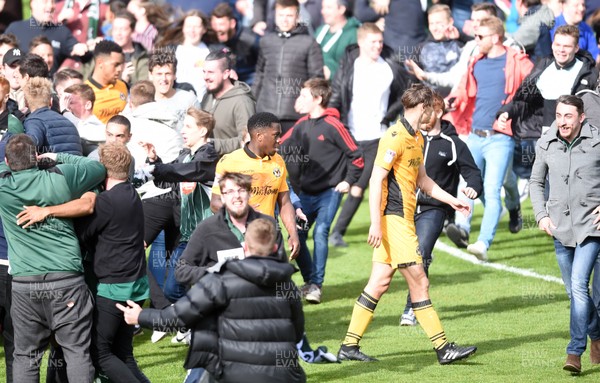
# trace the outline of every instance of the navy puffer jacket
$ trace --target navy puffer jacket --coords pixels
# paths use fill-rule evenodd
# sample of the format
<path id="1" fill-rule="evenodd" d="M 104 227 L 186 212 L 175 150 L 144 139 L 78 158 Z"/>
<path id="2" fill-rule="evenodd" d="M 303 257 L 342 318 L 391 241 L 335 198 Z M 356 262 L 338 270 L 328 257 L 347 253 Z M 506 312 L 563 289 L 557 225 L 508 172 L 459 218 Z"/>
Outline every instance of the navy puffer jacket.
<path id="1" fill-rule="evenodd" d="M 42 107 L 29 114 L 24 122 L 25 133 L 32 137 L 36 145 L 39 154 L 48 152 L 57 153 L 65 153 L 82 156 L 82 149 L 80 137 L 76 127 L 65 117 L 47 107 Z"/>

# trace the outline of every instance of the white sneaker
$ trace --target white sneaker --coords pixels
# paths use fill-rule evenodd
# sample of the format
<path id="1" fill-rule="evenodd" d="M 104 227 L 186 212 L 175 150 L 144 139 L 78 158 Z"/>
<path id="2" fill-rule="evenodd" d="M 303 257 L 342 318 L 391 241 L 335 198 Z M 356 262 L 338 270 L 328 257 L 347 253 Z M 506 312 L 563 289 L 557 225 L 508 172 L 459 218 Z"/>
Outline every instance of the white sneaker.
<path id="1" fill-rule="evenodd" d="M 312 284 L 305 298 L 309 303 L 317 304 L 321 303 L 321 297 L 322 293 L 321 288 L 319 288 L 316 284 Z"/>
<path id="2" fill-rule="evenodd" d="M 184 332 L 182 332 L 178 331 L 176 335 L 171 339 L 171 343 L 176 344 L 184 344 L 189 345 L 190 343 L 191 333 L 189 329 L 188 331 Z"/>
<path id="3" fill-rule="evenodd" d="M 417 324 L 416 315 L 415 317 L 414 312 L 412 308 L 411 308 L 408 313 L 402 315 L 401 318 L 400 325 L 403 326 L 416 326 Z"/>
<path id="4" fill-rule="evenodd" d="M 307 298 L 306 297 L 310 290 L 312 285 L 310 283 L 306 283 L 299 288 L 299 289 L 301 293 L 303 298 Z"/>
<path id="5" fill-rule="evenodd" d="M 480 260 L 483 261 L 488 261 L 487 251 L 487 247 L 484 242 L 480 241 L 468 245 L 467 250 L 470 253 Z"/>
<path id="6" fill-rule="evenodd" d="M 153 331 L 152 335 L 151 336 L 151 342 L 154 343 L 158 342 L 159 341 L 165 337 L 167 333 L 165 332 L 157 331 Z"/>

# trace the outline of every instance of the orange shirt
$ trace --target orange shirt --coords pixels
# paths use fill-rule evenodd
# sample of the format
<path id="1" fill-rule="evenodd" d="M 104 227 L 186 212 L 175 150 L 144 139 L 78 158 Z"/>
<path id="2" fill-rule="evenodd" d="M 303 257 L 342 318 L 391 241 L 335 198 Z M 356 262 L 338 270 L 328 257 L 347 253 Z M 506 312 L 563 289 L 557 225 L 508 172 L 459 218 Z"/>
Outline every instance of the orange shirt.
<path id="1" fill-rule="evenodd" d="M 114 84 L 110 84 L 103 86 L 95 81 L 90 77 L 86 82 L 86 84 L 92 87 L 96 98 L 93 109 L 93 113 L 102 123 L 106 124 L 111 117 L 120 113 L 124 110 L 127 103 L 128 91 L 127 86 L 123 81 L 119 80 Z"/>
<path id="2" fill-rule="evenodd" d="M 212 193 L 220 196 L 220 189 L 218 183 L 220 176 L 226 172 L 235 172 L 252 176 L 251 194 L 249 203 L 252 208 L 266 215 L 274 216 L 278 195 L 289 190 L 286 180 L 287 176 L 287 170 L 283 158 L 277 153 L 273 156 L 269 156 L 262 158 L 258 157 L 246 147 L 234 151 L 223 156 L 217 164 L 216 171 L 216 179 L 213 186 Z"/>

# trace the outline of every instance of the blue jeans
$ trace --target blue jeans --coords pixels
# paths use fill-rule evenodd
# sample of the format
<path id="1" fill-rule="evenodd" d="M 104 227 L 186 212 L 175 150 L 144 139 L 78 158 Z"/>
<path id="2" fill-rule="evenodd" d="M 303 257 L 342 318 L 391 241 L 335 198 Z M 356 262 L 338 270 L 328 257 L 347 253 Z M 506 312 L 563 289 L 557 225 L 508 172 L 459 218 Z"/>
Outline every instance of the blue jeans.
<path id="1" fill-rule="evenodd" d="M 538 139 L 523 139 L 515 142 L 515 149 L 513 157 L 513 170 L 518 177 L 524 179 L 529 179 L 531 174 L 532 167 L 535 160 L 535 147 Z"/>
<path id="2" fill-rule="evenodd" d="M 567 347 L 567 354 L 580 355 L 585 351 L 587 342 L 587 334 L 593 340 L 600 340 L 600 327 L 598 311 L 589 293 L 589 285 L 591 272 L 598 263 L 600 248 L 600 238 L 588 237 L 584 242 L 574 247 L 565 247 L 558 240 L 554 240 L 557 260 L 566 291 L 571 301 L 570 314 L 570 331 L 571 339 Z M 595 282 L 600 281 L 600 276 L 595 276 Z M 594 283 L 595 288 L 598 283 Z"/>
<path id="3" fill-rule="evenodd" d="M 303 211 L 307 217 L 309 226 L 316 222 L 313 234 L 314 244 L 314 259 L 312 259 L 306 243 L 308 232 L 303 230 L 299 230 L 300 246 L 300 252 L 296 260 L 305 282 L 322 286 L 324 280 L 325 270 L 328 254 L 328 240 L 330 228 L 340 203 L 342 197 L 341 193 L 336 192 L 332 187 L 323 192 L 313 195 L 304 193 L 300 193 L 299 195 Z"/>
<path id="4" fill-rule="evenodd" d="M 447 214 L 445 210 L 434 208 L 422 212 L 415 215 L 415 226 L 424 269 L 427 276 L 428 274 L 428 270 L 432 262 L 432 252 L 436 242 L 442 231 Z M 408 313 L 412 306 L 409 292 L 407 296 L 407 304 L 403 313 Z"/>
<path id="5" fill-rule="evenodd" d="M 181 284 L 176 281 L 175 273 L 175 269 L 177 265 L 179 259 L 184 251 L 186 247 L 188 242 L 180 242 L 167 263 L 167 274 L 163 289 L 164 294 L 167 299 L 172 303 L 174 303 L 186 294 L 186 286 Z"/>
<path id="6" fill-rule="evenodd" d="M 500 192 L 508 169 L 509 163 L 513 159 L 514 145 L 513 139 L 509 136 L 498 133 L 488 137 L 484 138 L 471 133 L 468 137 L 467 144 L 476 164 L 482 173 L 484 186 L 484 193 L 480 196 L 485 207 L 478 240 L 483 242 L 489 248 L 494 238 L 500 216 L 502 209 L 501 196 Z M 465 219 L 461 214 L 457 214 L 455 223 L 470 233 L 470 223 L 472 215 Z M 472 200 L 467 200 L 473 210 L 474 204 Z"/>
<path id="7" fill-rule="evenodd" d="M 517 174 L 513 170 L 513 166 L 512 161 L 509 161 L 509 165 L 507 171 L 503 185 L 505 192 L 505 199 L 504 203 L 508 211 L 515 210 L 520 208 L 520 194 L 518 188 L 518 179 Z"/>

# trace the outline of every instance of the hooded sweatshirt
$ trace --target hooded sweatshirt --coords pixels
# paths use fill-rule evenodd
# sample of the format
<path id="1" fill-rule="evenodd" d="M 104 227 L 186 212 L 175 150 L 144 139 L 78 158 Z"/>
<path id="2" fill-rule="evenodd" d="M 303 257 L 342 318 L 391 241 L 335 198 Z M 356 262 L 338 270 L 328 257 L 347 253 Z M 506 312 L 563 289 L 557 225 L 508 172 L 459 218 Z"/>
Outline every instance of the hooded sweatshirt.
<path id="1" fill-rule="evenodd" d="M 255 114 L 255 106 L 256 102 L 250 88 L 246 83 L 239 81 L 235 81 L 232 88 L 219 98 L 215 98 L 213 94 L 207 92 L 204 97 L 201 104 L 202 109 L 212 114 L 216 120 L 216 124 L 213 133 L 215 148 L 219 155 L 223 155 L 231 152 L 241 147 L 241 143 L 247 126 L 248 119 Z"/>
<path id="2" fill-rule="evenodd" d="M 317 194 L 334 187 L 340 182 L 345 181 L 352 185 L 360 178 L 364 167 L 363 155 L 349 131 L 339 120 L 339 112 L 333 108 L 327 108 L 320 117 L 314 119 L 307 115 L 301 118 L 282 138 L 280 152 L 286 162 L 291 181 L 294 187 L 298 186 L 301 192 L 309 194 Z"/>
<path id="3" fill-rule="evenodd" d="M 424 165 L 428 176 L 437 183 L 440 187 L 451 195 L 456 196 L 459 182 L 459 177 L 461 174 L 467 183 L 467 187 L 471 187 L 480 195 L 483 189 L 483 183 L 480 170 L 475 163 L 466 143 L 459 138 L 454 127 L 448 121 L 442 121 L 442 130 L 440 134 L 433 136 L 429 136 L 423 135 L 424 141 Z M 417 192 L 417 214 L 433 208 L 440 208 L 445 209 L 449 214 L 453 211 L 450 206 L 435 199 L 429 195 L 424 193 L 419 189 Z"/>
<path id="4" fill-rule="evenodd" d="M 359 20 L 351 16 L 347 21 L 343 28 L 334 33 L 330 32 L 330 28 L 329 25 L 325 24 L 318 28 L 315 34 L 316 41 L 318 42 L 322 50 L 324 62 L 330 71 L 330 77 L 332 80 L 339 66 L 340 61 L 344 55 L 347 47 L 350 45 L 357 43 L 357 28 L 361 25 Z"/>

